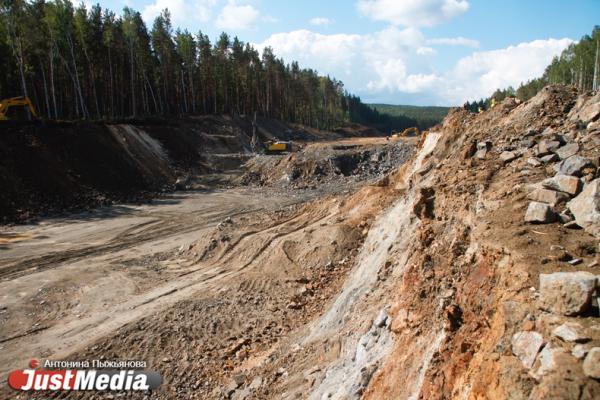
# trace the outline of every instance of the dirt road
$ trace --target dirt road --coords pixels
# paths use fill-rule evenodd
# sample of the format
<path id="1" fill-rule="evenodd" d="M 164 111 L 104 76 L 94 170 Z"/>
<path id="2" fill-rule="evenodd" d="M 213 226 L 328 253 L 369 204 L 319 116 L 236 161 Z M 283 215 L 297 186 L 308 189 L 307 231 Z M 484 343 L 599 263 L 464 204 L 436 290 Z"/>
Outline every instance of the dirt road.
<path id="1" fill-rule="evenodd" d="M 203 287 L 234 274 L 236 270 L 217 263 L 198 263 L 196 257 L 183 254 L 194 243 L 207 237 L 220 222 L 251 216 L 258 211 L 265 215 L 311 199 L 315 194 L 308 191 L 292 193 L 274 193 L 258 189 L 232 189 L 228 190 L 188 192 L 169 195 L 148 205 L 134 206 L 121 205 L 59 219 L 48 220 L 35 225 L 5 229 L 0 233 L 1 321 L 0 346 L 2 350 L 2 377 L 11 369 L 24 366 L 24 362 L 31 357 L 59 357 L 70 353 L 126 323 L 174 302 Z"/>

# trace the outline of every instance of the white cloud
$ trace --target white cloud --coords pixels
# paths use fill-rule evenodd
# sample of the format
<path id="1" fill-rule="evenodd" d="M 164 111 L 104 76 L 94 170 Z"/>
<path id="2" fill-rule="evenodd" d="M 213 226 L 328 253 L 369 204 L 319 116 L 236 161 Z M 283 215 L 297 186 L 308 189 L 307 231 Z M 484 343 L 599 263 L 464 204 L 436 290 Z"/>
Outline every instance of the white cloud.
<path id="1" fill-rule="evenodd" d="M 174 25 L 185 24 L 193 22 L 206 22 L 211 18 L 212 9 L 216 4 L 216 0 L 155 0 L 152 4 L 145 6 L 142 12 L 142 16 L 145 21 L 151 25 L 154 19 L 166 8 L 170 11 L 172 19 Z"/>
<path id="2" fill-rule="evenodd" d="M 407 93 L 415 93 L 430 89 L 438 82 L 439 78 L 432 74 L 408 74 L 403 60 L 399 59 L 391 59 L 384 62 L 375 64 L 374 69 L 378 79 L 368 82 L 367 88 L 372 91 L 378 91 L 387 90 L 391 92 L 397 91 Z"/>
<path id="3" fill-rule="evenodd" d="M 462 37 L 456 37 L 452 38 L 436 38 L 427 40 L 427 44 L 437 45 L 441 45 L 462 46 L 478 48 L 480 44 L 479 41 Z"/>
<path id="4" fill-rule="evenodd" d="M 467 0 L 358 0 L 357 5 L 358 11 L 362 14 L 374 20 L 390 22 L 394 25 L 399 25 L 415 27 L 430 27 L 453 18 L 466 12 L 469 8 L 469 4 Z"/>
<path id="5" fill-rule="evenodd" d="M 435 49 L 431 48 L 432 47 L 421 46 L 416 49 L 416 53 L 420 55 L 433 55 L 437 53 Z"/>
<path id="6" fill-rule="evenodd" d="M 216 21 L 216 26 L 222 29 L 235 31 L 246 30 L 253 28 L 258 20 L 260 14 L 258 10 L 251 5 L 247 4 L 239 6 L 235 0 L 230 0 L 223 8 Z"/>
<path id="7" fill-rule="evenodd" d="M 270 45 L 275 53 L 289 62 L 293 60 L 299 61 L 301 65 L 316 69 L 323 74 L 329 74 L 341 79 L 355 91 L 389 89 L 395 86 L 392 82 L 397 82 L 396 78 L 392 79 L 388 76 L 399 70 L 404 71 L 410 66 L 414 66 L 423 55 L 431 55 L 435 50 L 423 46 L 426 40 L 419 30 L 413 28 L 399 29 L 392 26 L 384 30 L 367 35 L 349 34 L 335 34 L 327 35 L 305 30 L 300 30 L 272 35 L 263 42 L 255 45 L 259 50 Z M 405 87 L 414 90 L 415 84 Z"/>
<path id="8" fill-rule="evenodd" d="M 472 100 L 490 96 L 495 89 L 511 86 L 515 87 L 524 82 L 542 75 L 546 67 L 555 55 L 559 55 L 573 40 L 566 39 L 559 39 L 537 40 L 523 43 L 503 49 L 480 52 L 476 52 L 459 60 L 454 68 L 446 74 L 443 87 L 447 103 L 459 104 L 467 100 Z"/>
<path id="9" fill-rule="evenodd" d="M 335 34 L 327 35 L 305 30 L 274 34 L 261 43 L 254 45 L 259 50 L 267 46 L 272 47 L 276 55 L 287 61 L 298 60 L 301 66 L 314 68 L 322 74 L 329 74 L 343 81 L 350 91 L 374 101 L 407 101 L 440 105 L 457 105 L 467 101 L 489 96 L 496 88 L 515 87 L 522 82 L 540 76 L 553 57 L 558 54 L 571 43 L 571 39 L 558 39 L 538 40 L 519 44 L 502 49 L 476 52 L 457 61 L 453 67 L 446 71 L 435 71 L 435 50 L 427 45 L 432 43 L 416 28 L 399 29 L 395 27 L 389 27 L 381 31 L 365 35 L 351 34 Z M 462 45 L 460 37 L 446 43 Z"/>
<path id="10" fill-rule="evenodd" d="M 316 26 L 326 26 L 331 25 L 334 21 L 328 18 L 324 17 L 316 17 L 311 19 L 310 19 L 309 23 Z"/>

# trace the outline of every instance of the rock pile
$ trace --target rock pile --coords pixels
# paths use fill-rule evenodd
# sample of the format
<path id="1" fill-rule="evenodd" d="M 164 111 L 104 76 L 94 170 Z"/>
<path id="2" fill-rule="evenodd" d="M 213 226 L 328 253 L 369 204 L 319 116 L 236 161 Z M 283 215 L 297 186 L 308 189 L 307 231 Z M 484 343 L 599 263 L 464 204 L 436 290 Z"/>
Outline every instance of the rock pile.
<path id="1" fill-rule="evenodd" d="M 505 166 L 521 156 L 527 158 L 527 167 L 543 169 L 545 173 L 552 176 L 529 186 L 531 190 L 528 196 L 530 202 L 524 217 L 526 223 L 545 224 L 558 222 L 571 227 L 579 227 L 598 237 L 600 233 L 600 182 L 598 149 L 600 149 L 600 130 L 598 122 L 600 118 L 600 93 L 585 102 L 578 102 L 569 115 L 566 123 L 560 127 L 548 127 L 541 132 L 529 129 L 520 141 L 498 150 L 499 161 Z M 492 146 L 489 142 L 478 144 L 477 157 L 484 159 Z M 520 173 L 529 174 L 529 169 L 523 169 Z"/>

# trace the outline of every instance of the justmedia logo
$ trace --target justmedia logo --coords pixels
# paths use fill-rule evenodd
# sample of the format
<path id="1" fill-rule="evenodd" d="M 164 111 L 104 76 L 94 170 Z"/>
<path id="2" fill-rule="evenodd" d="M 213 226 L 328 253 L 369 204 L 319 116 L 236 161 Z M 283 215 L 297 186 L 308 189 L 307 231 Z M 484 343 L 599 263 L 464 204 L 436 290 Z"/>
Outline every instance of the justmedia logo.
<path id="1" fill-rule="evenodd" d="M 12 371 L 8 377 L 8 383 L 11 388 L 21 391 L 79 391 L 84 390 L 89 391 L 93 390 L 100 391 L 146 391 L 158 388 L 163 380 L 158 372 L 132 369 L 64 369 L 56 370 L 36 369 L 39 365 L 38 360 L 31 360 L 29 364 L 30 369 Z"/>

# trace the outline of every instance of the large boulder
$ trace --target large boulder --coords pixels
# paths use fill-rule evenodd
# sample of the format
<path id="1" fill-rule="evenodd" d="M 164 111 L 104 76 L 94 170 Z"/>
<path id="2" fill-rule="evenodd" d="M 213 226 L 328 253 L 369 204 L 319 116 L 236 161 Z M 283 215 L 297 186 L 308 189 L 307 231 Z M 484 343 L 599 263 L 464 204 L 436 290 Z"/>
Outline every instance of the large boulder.
<path id="1" fill-rule="evenodd" d="M 555 221 L 557 217 L 554 211 L 551 206 L 545 203 L 534 201 L 530 202 L 528 207 L 524 218 L 525 222 L 543 224 L 551 223 Z"/>
<path id="2" fill-rule="evenodd" d="M 514 334 L 511 341 L 513 354 L 520 359 L 524 367 L 530 369 L 534 363 L 538 353 L 544 344 L 545 340 L 540 333 L 533 331 L 521 331 Z"/>
<path id="3" fill-rule="evenodd" d="M 585 125 L 593 121 L 600 119 L 600 93 L 597 93 L 593 96 L 587 96 L 589 95 L 580 96 L 575 105 L 571 110 L 569 114 L 570 119 L 573 121 L 581 120 Z"/>
<path id="4" fill-rule="evenodd" d="M 588 376 L 596 379 L 600 379 L 600 347 L 595 347 L 590 350 L 585 359 L 583 363 L 583 369 L 584 373 Z"/>
<path id="5" fill-rule="evenodd" d="M 552 206 L 568 201 L 570 197 L 565 193 L 553 190 L 540 188 L 535 190 L 528 195 L 529 199 L 534 201 L 548 204 Z"/>
<path id="6" fill-rule="evenodd" d="M 555 152 L 560 146 L 560 142 L 556 140 L 543 140 L 538 143 L 537 150 L 537 155 L 540 156 L 546 155 Z"/>
<path id="7" fill-rule="evenodd" d="M 567 206 L 575 218 L 577 224 L 596 237 L 600 237 L 600 178 L 598 178 L 586 185 L 582 192 L 568 203 Z"/>
<path id="8" fill-rule="evenodd" d="M 591 304 L 592 296 L 596 286 L 596 276 L 589 272 L 583 271 L 577 272 L 559 272 L 548 274 L 540 274 L 540 300 L 542 308 L 557 314 L 568 315 L 566 316 L 578 315 L 587 311 Z"/>
<path id="9" fill-rule="evenodd" d="M 567 175 L 582 176 L 583 169 L 591 167 L 595 167 L 592 161 L 584 157 L 578 155 L 574 155 L 562 161 L 554 166 L 555 171 L 560 174 Z"/>
<path id="10" fill-rule="evenodd" d="M 584 328 L 578 323 L 574 322 L 566 322 L 561 325 L 555 328 L 552 332 L 553 335 L 561 339 L 566 342 L 585 342 L 591 339 L 589 336 L 585 334 Z"/>
<path id="11" fill-rule="evenodd" d="M 560 158 L 562 160 L 566 159 L 572 156 L 577 154 L 579 150 L 579 145 L 576 143 L 571 143 L 566 145 L 559 148 L 556 152 L 556 153 Z"/>
<path id="12" fill-rule="evenodd" d="M 564 192 L 572 196 L 578 194 L 581 189 L 581 180 L 574 176 L 558 174 L 553 177 L 546 179 L 542 182 L 542 186 L 546 188 L 559 191 Z"/>

